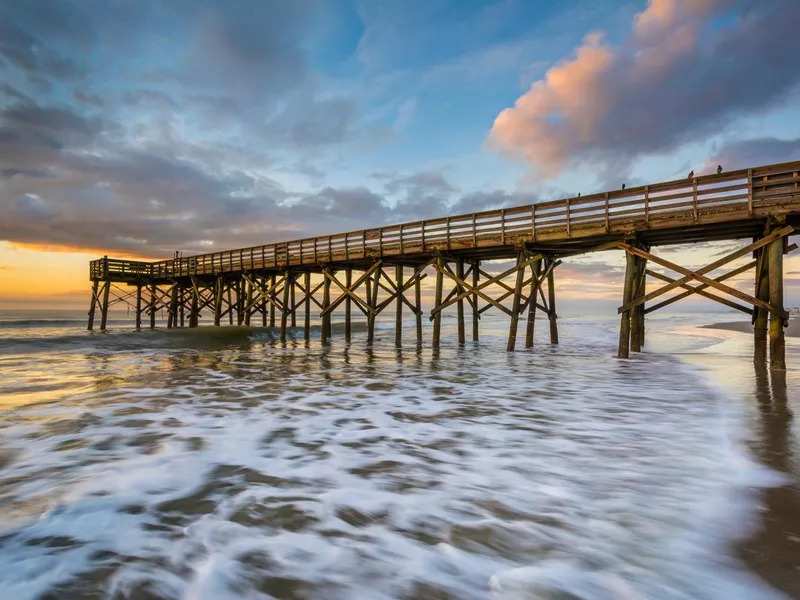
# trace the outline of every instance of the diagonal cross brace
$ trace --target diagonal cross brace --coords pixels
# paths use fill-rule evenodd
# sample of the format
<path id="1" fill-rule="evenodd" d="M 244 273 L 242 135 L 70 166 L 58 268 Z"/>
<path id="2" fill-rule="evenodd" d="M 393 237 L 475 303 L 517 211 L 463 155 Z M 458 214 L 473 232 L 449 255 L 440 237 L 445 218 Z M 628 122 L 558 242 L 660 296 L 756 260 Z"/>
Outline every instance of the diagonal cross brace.
<path id="1" fill-rule="evenodd" d="M 323 276 L 337 285 L 343 292 L 342 294 L 320 313 L 321 317 L 335 310 L 348 296 L 353 299 L 356 305 L 366 314 L 369 312 L 374 312 L 374 309 L 367 303 L 356 295 L 354 291 L 364 283 L 372 274 L 377 269 L 381 267 L 382 261 L 379 260 L 374 263 L 348 288 L 343 284 L 331 273 L 327 270 L 323 270 Z"/>
<path id="2" fill-rule="evenodd" d="M 697 271 L 693 271 L 634 247 L 628 244 L 620 243 L 619 246 L 631 254 L 641 257 L 682 274 L 684 278 L 675 280 L 652 293 L 626 304 L 617 310 L 620 314 L 642 304 L 648 296 L 653 297 L 662 294 L 668 289 L 674 289 L 693 279 L 740 299 L 760 308 L 764 309 L 785 319 L 788 318 L 788 311 L 782 311 L 773 306 L 750 295 L 718 282 L 702 274 L 719 266 L 709 265 Z M 740 255 L 743 251 L 748 252 L 751 250 L 742 249 L 727 256 Z M 724 262 L 728 262 L 734 258 L 729 258 Z M 793 231 L 792 227 L 786 229 Z"/>
<path id="3" fill-rule="evenodd" d="M 741 305 L 726 298 L 720 297 L 703 290 L 711 286 L 704 284 L 694 287 L 684 283 L 681 287 L 688 291 L 673 298 L 686 297 L 693 294 L 697 294 L 701 296 L 720 303 L 736 310 L 752 315 L 753 311 L 751 308 Z M 647 269 L 646 274 L 671 284 L 675 279 L 660 273 Z M 719 282 L 730 278 L 748 269 L 740 269 L 736 269 L 739 273 L 735 272 L 729 273 L 713 280 Z M 752 269 L 752 263 L 746 266 Z M 655 310 L 658 305 L 649 310 Z M 649 311 L 645 310 L 645 315 Z"/>
<path id="4" fill-rule="evenodd" d="M 792 233 L 795 228 L 787 226 L 768 235 L 758 241 L 731 253 L 712 263 L 695 271 L 690 271 L 670 262 L 638 249 L 634 249 L 631 245 L 621 242 L 617 243 L 618 247 L 643 258 L 651 259 L 656 263 L 681 273 L 685 276 L 654 291 L 638 298 L 618 309 L 620 314 L 647 302 L 694 279 L 721 289 L 719 284 L 708 278 L 704 278 L 705 274 L 713 271 L 736 259 L 744 256 L 774 241 Z M 727 289 L 721 291 L 733 290 L 733 295 L 742 299 L 738 291 L 723 285 Z M 768 310 L 768 305 L 754 304 Z M 757 302 L 761 302 L 749 295 L 746 301 L 750 302 L 750 297 Z"/>
<path id="5" fill-rule="evenodd" d="M 431 319 L 437 313 L 458 301 L 467 297 L 473 294 L 477 295 L 486 301 L 496 306 L 501 310 L 510 316 L 512 312 L 505 307 L 497 304 L 495 300 L 481 291 L 488 286 L 505 278 L 521 269 L 525 268 L 537 260 L 542 259 L 544 255 L 538 254 L 531 258 L 481 283 L 476 288 L 465 281 L 460 279 L 448 269 L 444 269 L 435 264 L 435 268 L 452 279 L 466 290 L 453 298 L 447 302 L 443 303 L 431 311 Z"/>
<path id="6" fill-rule="evenodd" d="M 682 286 L 688 291 L 686 291 L 645 309 L 645 315 L 681 300 L 697 292 L 700 295 L 704 295 L 703 290 L 711 286 L 703 284 L 696 287 L 686 285 Z M 758 261 L 753 261 L 730 272 L 713 279 L 719 282 L 729 279 L 747 271 L 755 266 Z M 653 272 L 648 269 L 647 274 L 661 279 L 668 282 L 674 282 L 674 279 L 658 273 Z M 738 304 L 733 308 L 752 314 L 752 310 L 746 307 L 742 307 Z M 707 294 L 711 299 L 718 300 L 718 296 Z"/>

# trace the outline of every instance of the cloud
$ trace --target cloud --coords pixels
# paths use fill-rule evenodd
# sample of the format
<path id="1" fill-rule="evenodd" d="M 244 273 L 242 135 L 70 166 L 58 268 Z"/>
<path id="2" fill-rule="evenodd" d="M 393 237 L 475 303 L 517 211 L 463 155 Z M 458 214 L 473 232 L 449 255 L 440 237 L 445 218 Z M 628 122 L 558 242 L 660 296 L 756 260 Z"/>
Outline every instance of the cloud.
<path id="1" fill-rule="evenodd" d="M 719 132 L 741 115 L 755 113 L 783 100 L 800 81 L 795 59 L 800 49 L 800 38 L 793 33 L 794 24 L 800 20 L 800 3 L 790 0 L 755 3 L 748 0 L 650 0 L 646 9 L 635 17 L 629 38 L 620 46 L 609 43 L 602 32 L 589 33 L 572 57 L 555 65 L 509 108 L 498 114 L 488 137 L 489 144 L 507 156 L 523 158 L 541 178 L 553 177 L 569 166 L 591 161 L 607 167 L 627 165 L 636 157 L 672 151 L 687 142 L 704 139 Z"/>
<path id="2" fill-rule="evenodd" d="M 709 159 L 703 169 L 710 172 L 718 165 L 723 165 L 726 170 L 734 170 L 760 164 L 765 164 L 800 160 L 800 139 L 786 140 L 771 137 L 742 140 L 731 142 L 718 149 L 714 156 Z"/>
<path id="3" fill-rule="evenodd" d="M 48 109 L 33 103 L 15 103 L 0 111 L 0 239 L 30 246 L 45 246 L 159 257 L 170 256 L 177 249 L 191 254 L 365 228 L 511 204 L 530 200 L 503 192 L 461 193 L 439 169 L 401 174 L 389 173 L 377 175 L 377 190 L 362 186 L 327 186 L 307 192 L 284 189 L 245 149 L 223 146 L 215 151 L 166 136 L 135 144 L 124 135 L 124 126 L 112 120 L 86 117 L 66 108 Z"/>

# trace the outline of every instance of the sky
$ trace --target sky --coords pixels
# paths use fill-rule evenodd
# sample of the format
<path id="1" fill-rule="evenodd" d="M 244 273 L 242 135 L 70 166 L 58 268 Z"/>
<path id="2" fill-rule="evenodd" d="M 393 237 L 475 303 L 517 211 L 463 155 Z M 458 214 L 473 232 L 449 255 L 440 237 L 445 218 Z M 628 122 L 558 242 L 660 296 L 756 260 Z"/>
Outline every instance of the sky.
<path id="1" fill-rule="evenodd" d="M 155 258 L 212 251 L 432 217 L 523 204 L 668 179 L 711 172 L 719 163 L 730 169 L 800 158 L 800 37 L 798 0 L 404 0 L 169 0 L 0 0 L 0 308 L 88 304 L 88 261 L 104 255 Z M 571 261 L 560 268 L 559 283 L 567 297 L 615 300 L 621 293 L 621 251 Z M 662 253 L 694 267 L 728 247 L 722 244 Z M 787 260 L 787 304 L 800 304 L 800 261 Z"/>

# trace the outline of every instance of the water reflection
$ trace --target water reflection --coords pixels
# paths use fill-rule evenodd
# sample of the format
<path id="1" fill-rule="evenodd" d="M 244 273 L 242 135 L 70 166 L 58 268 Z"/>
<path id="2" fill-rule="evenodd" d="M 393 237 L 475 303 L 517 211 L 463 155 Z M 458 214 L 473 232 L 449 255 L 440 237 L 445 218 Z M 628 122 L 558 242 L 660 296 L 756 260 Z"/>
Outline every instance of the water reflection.
<path id="1" fill-rule="evenodd" d="M 742 552 L 748 561 L 760 575 L 792 597 L 800 593 L 800 575 L 797 568 L 797 558 L 800 553 L 800 472 L 794 452 L 797 442 L 794 438 L 792 425 L 794 417 L 790 402 L 786 371 L 771 371 L 762 365 L 757 365 L 755 369 L 755 386 L 754 395 L 758 403 L 760 419 L 760 431 L 752 448 L 759 460 L 780 473 L 786 478 L 784 484 L 768 488 L 763 491 L 763 505 L 761 526 L 743 547 Z"/>

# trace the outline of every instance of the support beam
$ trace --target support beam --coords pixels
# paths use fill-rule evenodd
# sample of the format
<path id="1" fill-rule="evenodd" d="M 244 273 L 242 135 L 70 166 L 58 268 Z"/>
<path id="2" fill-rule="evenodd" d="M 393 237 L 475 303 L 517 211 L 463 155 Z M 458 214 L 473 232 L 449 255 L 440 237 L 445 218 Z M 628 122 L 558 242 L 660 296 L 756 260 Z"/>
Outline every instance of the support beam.
<path id="1" fill-rule="evenodd" d="M 644 304 L 640 304 L 630 311 L 631 324 L 630 341 L 630 350 L 634 352 L 641 352 L 642 346 L 642 333 Z M 646 278 L 646 259 L 637 256 L 634 261 L 634 275 L 632 293 L 632 299 L 637 299 L 643 295 L 643 291 Z"/>
<path id="2" fill-rule="evenodd" d="M 525 348 L 532 348 L 534 345 L 534 334 L 536 313 L 537 305 L 536 300 L 538 289 L 541 284 L 540 279 L 540 275 L 542 260 L 540 259 L 530 265 L 532 275 L 531 280 L 531 285 L 529 295 L 528 312 Z"/>
<path id="3" fill-rule="evenodd" d="M 245 291 L 245 295 L 246 301 L 244 311 L 244 324 L 249 327 L 251 323 L 252 308 L 254 301 L 254 291 L 255 293 L 253 282 L 246 278 L 248 274 L 243 274 L 242 285 Z"/>
<path id="4" fill-rule="evenodd" d="M 515 348 L 520 310 L 521 299 L 525 273 L 525 267 L 520 266 L 517 271 L 516 276 L 516 283 L 513 296 L 511 313 L 511 318 L 507 346 L 507 352 L 513 352 Z M 517 259 L 517 264 L 522 266 L 524 255 L 519 251 Z"/>
<path id="5" fill-rule="evenodd" d="M 135 326 L 137 331 L 141 330 L 142 301 L 142 285 L 138 284 L 136 287 Z"/>
<path id="6" fill-rule="evenodd" d="M 351 338 L 351 331 L 352 302 L 349 296 L 345 300 L 345 339 L 348 343 Z M 345 285 L 349 290 L 352 286 L 352 269 L 347 268 L 345 272 Z M 325 281 L 329 281 L 326 277 Z"/>
<path id="7" fill-rule="evenodd" d="M 321 342 L 323 346 L 330 346 L 331 326 L 330 297 L 330 290 L 331 280 L 328 276 L 329 274 L 327 268 L 323 270 L 323 300 L 321 335 Z"/>
<path id="8" fill-rule="evenodd" d="M 472 334 L 473 342 L 479 342 L 479 323 L 480 315 L 478 309 L 478 294 L 473 292 L 471 306 L 472 304 Z M 473 289 L 477 289 L 479 285 L 480 267 L 480 261 L 477 260 L 473 262 L 472 269 L 472 283 Z"/>
<path id="9" fill-rule="evenodd" d="M 552 258 L 547 261 L 548 300 L 548 312 L 550 331 L 550 344 L 559 344 L 559 338 L 556 307 L 556 297 L 554 277 L 554 268 L 559 262 Z"/>
<path id="10" fill-rule="evenodd" d="M 174 328 L 177 327 L 178 317 L 178 284 L 174 283 L 171 288 L 170 293 L 170 303 L 169 312 L 168 327 Z"/>
<path id="11" fill-rule="evenodd" d="M 239 278 L 236 284 L 236 294 L 237 298 L 236 302 L 237 316 L 237 325 L 240 326 L 244 324 L 245 318 L 245 279 Z"/>
<path id="12" fill-rule="evenodd" d="M 380 267 L 374 271 L 374 281 L 369 277 L 366 281 L 367 299 L 369 310 L 367 316 L 367 344 L 372 345 L 374 341 L 374 334 L 377 312 L 377 299 L 380 286 L 379 284 L 382 271 Z"/>
<path id="13" fill-rule="evenodd" d="M 421 279 L 419 276 L 415 276 L 414 280 L 415 302 L 415 306 L 416 310 L 415 315 L 415 324 L 417 345 L 421 346 L 423 342 L 422 319 L 421 283 Z"/>
<path id="14" fill-rule="evenodd" d="M 769 325 L 769 312 L 765 309 L 756 307 L 754 310 L 754 317 L 753 321 L 754 329 L 754 361 L 756 365 L 766 365 L 767 359 L 767 345 Z M 758 253 L 755 275 L 755 295 L 761 300 L 768 303 L 770 299 L 769 282 L 769 278 L 767 264 L 767 257 L 765 252 L 762 248 Z"/>
<path id="15" fill-rule="evenodd" d="M 439 349 L 440 345 L 441 331 L 441 307 L 443 292 L 443 284 L 444 272 L 441 258 L 438 258 L 436 264 L 436 279 L 435 288 L 433 324 L 433 334 L 432 345 L 434 349 Z"/>
<path id="16" fill-rule="evenodd" d="M 223 309 L 224 285 L 224 278 L 220 276 L 216 278 L 215 296 L 214 317 L 214 326 L 221 326 L 221 318 Z"/>
<path id="17" fill-rule="evenodd" d="M 290 289 L 292 287 L 292 278 L 293 276 L 287 268 L 284 276 L 283 299 L 283 305 L 281 314 L 280 337 L 280 341 L 286 343 L 287 329 L 289 313 Z"/>
<path id="18" fill-rule="evenodd" d="M 707 284 L 748 302 L 760 305 L 759 301 L 751 296 L 739 293 L 731 288 L 715 283 L 704 275 L 713 271 L 770 243 L 792 233 L 795 228 L 787 226 L 773 232 L 756 242 L 733 252 L 706 266 L 696 271 L 690 271 L 656 256 L 621 242 L 616 244 L 621 248 L 666 267 L 681 273 L 684 277 L 643 296 L 634 301 L 632 306 L 623 306 L 618 309 L 619 313 L 649 301 L 694 279 Z M 768 306 L 761 306 L 769 309 Z"/>
<path id="19" fill-rule="evenodd" d="M 705 284 L 698 285 L 693 287 L 685 284 L 681 286 L 688 291 L 683 292 L 656 304 L 645 308 L 644 313 L 648 314 L 660 309 L 708 288 L 709 286 Z M 756 266 L 756 260 L 749 263 L 730 272 L 714 278 L 717 281 L 724 281 L 743 273 L 751 269 Z M 673 282 L 677 280 L 647 269 L 646 274 L 664 281 Z M 762 300 L 768 301 L 768 294 L 767 298 Z M 719 298 L 715 296 L 711 299 Z M 752 313 L 748 308 L 747 310 Z"/>
<path id="20" fill-rule="evenodd" d="M 101 323 L 100 327 L 101 331 L 106 329 L 108 317 L 109 298 L 110 292 L 111 282 L 105 280 L 103 290 L 103 297 L 101 307 Z"/>
<path id="21" fill-rule="evenodd" d="M 290 289 L 290 296 L 289 305 L 291 308 L 290 316 L 291 320 L 291 327 L 296 329 L 296 277 L 294 277 L 289 281 Z"/>
<path id="22" fill-rule="evenodd" d="M 675 281 L 641 298 L 632 301 L 627 305 L 617 310 L 621 312 L 633 308 L 643 303 L 643 299 L 647 296 L 660 295 L 666 288 L 673 289 L 684 284 L 689 280 L 694 279 L 709 286 L 754 305 L 776 313 L 783 318 L 789 318 L 785 310 L 776 308 L 769 304 L 765 303 L 750 295 L 705 276 L 703 272 L 709 272 L 709 266 L 693 271 L 654 255 L 639 248 L 634 247 L 624 243 L 618 245 L 633 255 L 649 259 L 655 263 L 675 271 L 686 277 Z M 784 247 L 781 238 L 772 241 L 780 243 L 781 252 Z"/>
<path id="23" fill-rule="evenodd" d="M 510 311 L 502 305 L 498 306 L 496 301 L 481 291 L 490 285 L 497 283 L 514 273 L 520 268 L 524 268 L 535 261 L 542 257 L 540 253 L 526 260 L 521 266 L 516 266 L 509 269 L 500 274 L 490 278 L 474 287 L 462 280 L 459 280 L 453 273 L 447 272 L 448 276 L 461 286 L 465 291 L 457 295 L 448 301 L 434 307 L 432 311 L 432 316 L 448 307 L 459 300 L 471 294 L 476 294 L 486 301 L 496 306 L 510 316 Z M 436 263 L 437 272 L 446 267 L 446 265 Z"/>
<path id="24" fill-rule="evenodd" d="M 769 290 L 770 305 L 776 309 L 770 312 L 769 327 L 770 370 L 786 370 L 784 326 L 788 316 L 784 317 L 783 268 L 783 240 L 779 239 L 770 243 L 766 253 L 768 264 Z"/>
<path id="25" fill-rule="evenodd" d="M 270 288 L 271 292 L 269 306 L 269 326 L 274 328 L 276 323 L 275 306 L 274 292 L 276 284 L 276 275 L 273 273 L 270 277 Z"/>
<path id="26" fill-rule="evenodd" d="M 631 307 L 621 313 L 618 353 L 618 358 L 629 358 L 630 345 L 631 313 Z M 631 252 L 626 252 L 626 265 L 623 294 L 623 306 L 629 306 L 632 299 L 635 274 L 635 257 Z"/>
<path id="27" fill-rule="evenodd" d="M 156 311 L 157 287 L 154 283 L 150 287 L 150 306 L 149 310 L 150 314 L 150 328 L 153 329 L 155 328 L 156 316 Z"/>
<path id="28" fill-rule="evenodd" d="M 344 292 L 326 308 L 323 312 L 331 312 L 337 308 L 347 297 L 351 297 L 356 305 L 365 315 L 374 310 L 369 306 L 369 302 L 362 299 L 355 294 L 356 289 L 367 282 L 371 281 L 371 277 L 374 271 L 381 268 L 381 261 L 379 260 L 374 263 L 354 282 L 352 286 L 347 287 L 338 280 L 332 272 L 327 269 L 323 269 L 323 276 L 333 282 Z M 367 296 L 369 300 L 370 295 L 368 292 Z M 372 285 L 368 282 L 367 285 Z"/>
<path id="29" fill-rule="evenodd" d="M 693 286 L 684 283 L 681 287 L 687 290 L 686 295 L 696 294 L 724 305 L 749 315 L 753 315 L 753 310 L 727 299 L 704 291 L 709 286 L 705 284 Z M 648 269 L 645 274 L 665 282 L 672 283 L 676 279 Z M 717 282 L 727 279 L 736 275 L 741 270 L 737 270 L 714 279 Z M 662 305 L 667 305 L 666 301 L 650 308 L 654 310 Z M 674 296 L 671 300 L 679 297 Z M 635 309 L 641 308 L 641 305 Z M 650 313 L 650 310 L 645 311 Z"/>
<path id="30" fill-rule="evenodd" d="M 308 343 L 310 340 L 310 322 L 311 306 L 310 308 L 311 300 L 311 272 L 304 272 L 304 299 L 305 303 L 304 310 L 304 340 Z"/>
<path id="31" fill-rule="evenodd" d="M 403 321 L 402 316 L 402 312 L 404 296 L 403 291 L 403 266 L 396 266 L 396 273 L 397 292 L 396 309 L 395 338 L 395 345 L 399 348 L 402 344 L 402 325 Z"/>
<path id="32" fill-rule="evenodd" d="M 95 314 L 96 307 L 98 300 L 99 281 L 94 279 L 92 286 L 92 299 L 90 304 L 90 308 L 88 314 L 88 319 L 87 330 L 93 330 Z"/>
<path id="33" fill-rule="evenodd" d="M 464 311 L 464 299 L 462 298 L 457 301 L 457 325 L 458 345 L 465 345 L 465 334 Z M 459 258 L 456 263 L 456 274 L 459 280 L 464 280 L 464 258 Z M 462 296 L 463 289 L 459 284 L 456 288 L 458 294 Z"/>
<path id="34" fill-rule="evenodd" d="M 181 285 L 179 292 L 179 312 L 180 326 L 182 329 L 185 325 L 185 289 Z"/>

